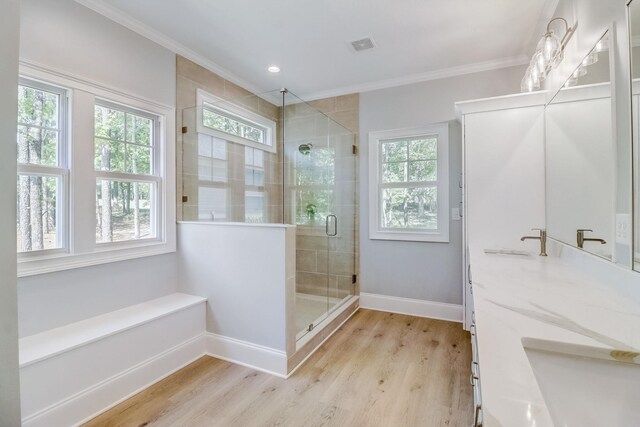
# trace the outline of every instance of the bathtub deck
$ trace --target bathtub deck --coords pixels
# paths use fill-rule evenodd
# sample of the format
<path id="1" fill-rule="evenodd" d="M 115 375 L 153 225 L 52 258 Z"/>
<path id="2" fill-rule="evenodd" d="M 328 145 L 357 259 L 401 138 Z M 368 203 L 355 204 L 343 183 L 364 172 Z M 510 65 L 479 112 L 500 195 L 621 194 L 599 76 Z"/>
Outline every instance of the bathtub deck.
<path id="1" fill-rule="evenodd" d="M 344 325 L 292 376 L 286 380 L 209 357 L 204 357 L 87 423 L 86 426 L 297 426 L 329 425 L 334 426 L 469 426 L 472 422 L 472 390 L 468 380 L 471 355 L 468 333 L 463 331 L 460 324 L 361 309 Z"/>

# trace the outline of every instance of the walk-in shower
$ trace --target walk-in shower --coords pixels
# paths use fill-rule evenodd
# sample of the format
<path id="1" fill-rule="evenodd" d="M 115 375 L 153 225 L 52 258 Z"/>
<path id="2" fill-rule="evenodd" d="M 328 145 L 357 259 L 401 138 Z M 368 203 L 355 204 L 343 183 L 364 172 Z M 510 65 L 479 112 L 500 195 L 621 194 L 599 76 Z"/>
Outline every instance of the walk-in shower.
<path id="1" fill-rule="evenodd" d="M 357 270 L 356 254 L 357 222 L 357 166 L 355 129 L 348 129 L 285 89 L 266 93 L 224 100 L 202 91 L 197 93 L 197 106 L 182 110 L 182 143 L 179 147 L 179 162 L 178 193 L 182 198 L 178 207 L 178 217 L 183 221 L 196 221 L 222 223 L 295 224 L 295 278 L 294 319 L 295 339 L 299 340 L 322 323 L 354 296 Z"/>

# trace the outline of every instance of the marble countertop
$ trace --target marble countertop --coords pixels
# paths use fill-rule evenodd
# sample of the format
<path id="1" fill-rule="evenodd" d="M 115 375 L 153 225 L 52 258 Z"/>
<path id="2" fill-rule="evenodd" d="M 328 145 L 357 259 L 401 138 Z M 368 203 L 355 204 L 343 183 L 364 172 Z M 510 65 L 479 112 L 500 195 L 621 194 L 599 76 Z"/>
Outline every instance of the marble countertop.
<path id="1" fill-rule="evenodd" d="M 535 254 L 524 256 L 483 253 L 485 248 L 469 246 L 479 358 L 484 426 L 523 426 L 540 427 L 553 425 L 551 418 L 522 344 L 522 338 L 535 338 L 601 348 L 634 351 L 640 350 L 640 273 L 620 268 L 611 263 L 570 248 L 563 249 L 558 245 L 555 256 L 540 257 Z"/>

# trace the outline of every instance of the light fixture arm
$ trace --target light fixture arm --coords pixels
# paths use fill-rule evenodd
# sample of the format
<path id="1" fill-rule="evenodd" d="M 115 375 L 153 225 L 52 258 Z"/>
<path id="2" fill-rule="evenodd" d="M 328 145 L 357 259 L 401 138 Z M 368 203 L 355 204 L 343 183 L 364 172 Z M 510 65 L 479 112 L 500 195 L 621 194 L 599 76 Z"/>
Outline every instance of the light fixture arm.
<path id="1" fill-rule="evenodd" d="M 561 17 L 557 17 L 552 19 L 548 22 L 546 30 L 546 34 L 552 33 L 551 24 L 555 21 L 562 21 L 564 24 L 565 32 L 561 40 L 561 44 L 562 48 L 566 47 L 568 41 L 575 31 L 575 27 L 570 27 L 566 19 Z"/>

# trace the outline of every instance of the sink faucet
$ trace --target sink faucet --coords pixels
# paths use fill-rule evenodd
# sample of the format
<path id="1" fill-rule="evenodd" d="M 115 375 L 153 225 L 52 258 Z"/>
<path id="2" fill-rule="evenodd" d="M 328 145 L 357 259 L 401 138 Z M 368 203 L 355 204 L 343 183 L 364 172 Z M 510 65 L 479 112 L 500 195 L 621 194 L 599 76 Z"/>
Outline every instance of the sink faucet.
<path id="1" fill-rule="evenodd" d="M 585 232 L 593 232 L 593 230 L 589 229 L 578 229 L 577 232 L 577 244 L 578 248 L 583 248 L 585 240 L 586 241 L 590 241 L 599 242 L 602 244 L 606 244 L 606 242 L 604 239 L 596 238 L 585 238 L 584 235 Z"/>
<path id="2" fill-rule="evenodd" d="M 545 229 L 537 228 L 533 228 L 532 231 L 539 231 L 539 236 L 525 236 L 521 237 L 520 241 L 524 241 L 529 239 L 538 240 L 540 241 L 540 252 L 539 256 L 547 256 L 546 249 L 546 242 L 547 234 Z"/>

